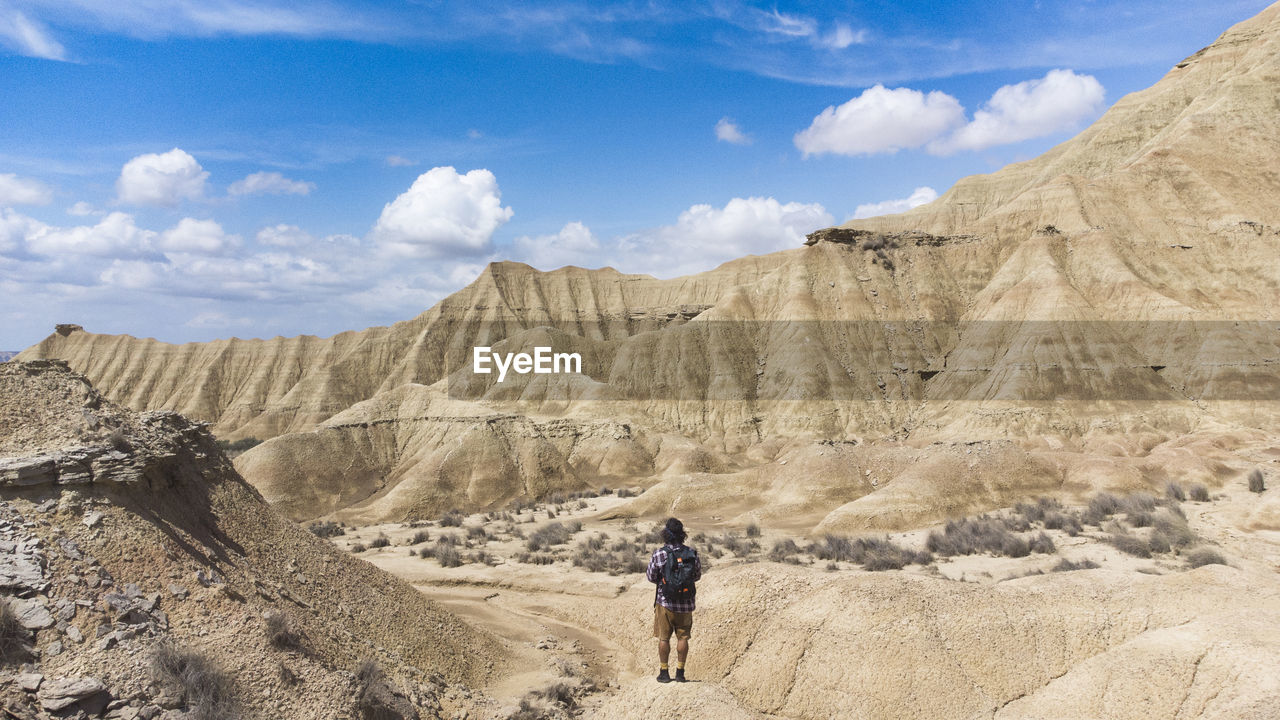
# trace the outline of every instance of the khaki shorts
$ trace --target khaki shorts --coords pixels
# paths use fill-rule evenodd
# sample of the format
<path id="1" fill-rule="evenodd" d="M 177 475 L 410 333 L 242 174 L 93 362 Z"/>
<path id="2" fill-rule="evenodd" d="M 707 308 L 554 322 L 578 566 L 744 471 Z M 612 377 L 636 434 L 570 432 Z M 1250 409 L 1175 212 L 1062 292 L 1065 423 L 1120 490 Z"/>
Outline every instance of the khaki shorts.
<path id="1" fill-rule="evenodd" d="M 655 604 L 654 629 L 653 633 L 655 638 L 662 640 L 669 640 L 674 631 L 677 638 L 689 638 L 691 634 L 693 621 L 693 613 L 674 612 L 658 604 Z"/>

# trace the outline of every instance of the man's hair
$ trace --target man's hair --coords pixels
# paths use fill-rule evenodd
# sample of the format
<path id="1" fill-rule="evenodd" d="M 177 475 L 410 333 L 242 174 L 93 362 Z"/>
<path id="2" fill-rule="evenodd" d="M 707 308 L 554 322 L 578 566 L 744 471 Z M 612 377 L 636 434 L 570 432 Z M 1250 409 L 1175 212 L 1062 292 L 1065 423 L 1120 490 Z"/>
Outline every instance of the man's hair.
<path id="1" fill-rule="evenodd" d="M 686 537 L 686 533 L 682 522 L 673 517 L 667 519 L 661 533 L 662 538 L 666 543 L 676 545 L 683 544 Z"/>

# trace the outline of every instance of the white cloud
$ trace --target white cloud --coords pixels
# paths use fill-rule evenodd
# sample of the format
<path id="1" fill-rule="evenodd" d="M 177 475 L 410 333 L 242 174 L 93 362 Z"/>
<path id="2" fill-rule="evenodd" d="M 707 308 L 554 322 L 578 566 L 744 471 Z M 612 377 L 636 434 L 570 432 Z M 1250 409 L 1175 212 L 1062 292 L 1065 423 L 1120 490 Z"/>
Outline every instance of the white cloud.
<path id="1" fill-rule="evenodd" d="M 705 204 L 695 205 L 681 213 L 675 224 L 623 238 L 619 243 L 622 256 L 617 266 L 628 271 L 642 270 L 667 277 L 706 270 L 726 261 L 750 254 L 763 254 L 802 246 L 806 233 L 832 224 L 833 218 L 820 204 L 791 202 L 782 205 L 773 197 L 732 198 L 722 209 Z"/>
<path id="2" fill-rule="evenodd" d="M 308 245 L 315 240 L 311 235 L 297 226 L 285 224 L 278 224 L 274 226 L 265 227 L 259 230 L 256 236 L 257 241 L 262 244 L 283 247 L 299 247 Z"/>
<path id="3" fill-rule="evenodd" d="M 209 175 L 191 155 L 180 149 L 176 148 L 163 154 L 146 154 L 137 156 L 126 163 L 116 184 L 119 200 L 128 204 L 174 207 L 184 199 L 197 199 L 203 196 L 205 182 Z"/>
<path id="4" fill-rule="evenodd" d="M 316 187 L 314 183 L 289 179 L 277 172 L 258 172 L 249 175 L 231 184 L 228 189 L 229 194 L 236 196 L 263 194 L 282 195 L 286 194 L 307 195 Z"/>
<path id="5" fill-rule="evenodd" d="M 567 265 L 585 264 L 589 266 L 598 266 L 602 258 L 600 243 L 590 229 L 582 223 L 577 221 L 568 223 L 556 234 L 532 237 L 524 235 L 515 239 L 512 249 L 517 258 L 543 270 L 551 270 Z"/>
<path id="6" fill-rule="evenodd" d="M 212 220 L 199 220 L 191 218 L 183 218 L 177 225 L 161 234 L 156 243 L 157 248 L 167 253 L 221 254 L 238 246 L 240 242 L 240 237 L 226 234 L 220 224 Z"/>
<path id="7" fill-rule="evenodd" d="M 493 233 L 513 216 L 512 208 L 501 206 L 500 191 L 495 177 L 490 171 L 483 169 L 472 170 L 461 176 L 453 167 L 436 167 L 418 177 L 409 189 L 385 206 L 372 231 L 372 235 L 379 244 L 392 255 L 414 257 L 437 257 L 448 254 L 478 255 L 489 251 Z"/>
<path id="8" fill-rule="evenodd" d="M 21 12 L 0 7 L 0 44 L 8 47 L 25 56 L 55 60 L 66 60 L 65 48 L 49 35 L 48 31 L 38 22 L 29 18 Z"/>
<path id="9" fill-rule="evenodd" d="M 930 145 L 930 151 L 939 154 L 947 154 L 963 150 L 979 150 L 998 145 L 1009 144 L 1072 129 L 1101 110 L 1105 94 L 1103 87 L 1094 76 L 1077 74 L 1070 70 L 1058 69 L 1049 71 L 1044 77 L 1001 87 L 982 108 L 975 112 L 973 120 L 955 131 L 951 136 Z"/>
<path id="10" fill-rule="evenodd" d="M 386 165 L 392 167 L 404 167 L 416 165 L 416 162 L 399 155 L 393 155 L 386 156 L 385 161 Z"/>
<path id="11" fill-rule="evenodd" d="M 735 144 L 750 144 L 752 141 L 750 137 L 741 131 L 740 127 L 732 120 L 727 117 L 722 117 L 717 123 L 715 127 L 715 133 L 718 140 Z"/>
<path id="12" fill-rule="evenodd" d="M 37 254 L 49 256 L 80 255 L 121 258 L 140 257 L 151 253 L 155 232 L 138 227 L 133 216 L 122 212 L 112 212 L 95 225 L 66 228 L 53 228 L 46 226 L 28 235 L 27 242 L 28 249 Z"/>
<path id="13" fill-rule="evenodd" d="M 853 219 L 860 219 L 904 212 L 912 208 L 931 202 L 937 198 L 938 194 L 933 188 L 926 186 L 916 187 L 908 197 L 867 204 L 858 205 L 853 215 Z"/>
<path id="14" fill-rule="evenodd" d="M 85 201 L 78 201 L 68 208 L 66 211 L 68 215 L 77 216 L 81 217 L 95 215 L 99 213 L 91 204 Z"/>
<path id="15" fill-rule="evenodd" d="M 794 143 L 806 156 L 827 153 L 850 155 L 893 153 L 901 149 L 921 147 L 965 122 L 964 109 L 956 98 L 938 91 L 927 93 L 906 88 L 887 89 L 877 84 L 842 105 L 828 107 L 813 120 L 810 126 L 795 136 Z"/>
<path id="16" fill-rule="evenodd" d="M 0 209 L 0 255 L 12 254 L 22 248 L 27 238 L 45 231 L 48 227 L 40 222 L 9 209 Z"/>
<path id="17" fill-rule="evenodd" d="M 185 326 L 195 328 L 213 328 L 220 329 L 238 326 L 250 326 L 254 324 L 253 319 L 245 317 L 232 317 L 223 312 L 215 311 L 206 311 L 197 314 L 184 323 Z"/>
<path id="18" fill-rule="evenodd" d="M 847 24 L 837 22 L 831 32 L 815 39 L 820 46 L 835 50 L 842 50 L 852 45 L 866 43 L 868 34 L 866 30 L 853 31 Z"/>
<path id="19" fill-rule="evenodd" d="M 29 205 L 46 205 L 52 201 L 52 190 L 42 183 L 32 179 L 19 177 L 13 174 L 0 174 L 0 206 Z"/>

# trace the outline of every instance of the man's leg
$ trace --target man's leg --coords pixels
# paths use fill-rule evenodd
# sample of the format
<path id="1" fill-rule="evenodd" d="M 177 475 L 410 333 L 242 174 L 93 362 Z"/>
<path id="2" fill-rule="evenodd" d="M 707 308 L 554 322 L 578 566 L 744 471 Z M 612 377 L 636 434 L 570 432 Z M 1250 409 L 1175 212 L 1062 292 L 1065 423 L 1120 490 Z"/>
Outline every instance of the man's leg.
<path id="1" fill-rule="evenodd" d="M 684 671 L 688 653 L 689 641 L 688 637 L 678 637 L 676 646 L 678 659 L 677 670 L 675 679 L 680 682 L 685 681 Z"/>
<path id="2" fill-rule="evenodd" d="M 655 604 L 655 616 L 654 635 L 658 640 L 658 652 L 660 663 L 660 672 L 657 678 L 658 682 L 666 683 L 671 681 L 668 668 L 668 664 L 670 652 L 670 637 L 672 630 L 669 620 L 665 613 L 665 609 Z"/>

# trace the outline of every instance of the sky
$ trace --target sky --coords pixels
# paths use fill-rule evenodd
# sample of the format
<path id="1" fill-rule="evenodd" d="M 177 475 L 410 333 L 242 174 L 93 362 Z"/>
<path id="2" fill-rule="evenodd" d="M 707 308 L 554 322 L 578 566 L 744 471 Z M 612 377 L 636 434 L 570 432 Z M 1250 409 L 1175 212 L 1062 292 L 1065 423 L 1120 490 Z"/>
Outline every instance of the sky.
<path id="1" fill-rule="evenodd" d="M 1120 97 L 1153 84 L 1173 65 L 1268 4 L 1256 1 L 1163 0 L 858 2 L 416 0 L 279 2 L 275 0 L 0 0 L 0 350 L 18 350 L 44 339 L 58 323 L 173 342 L 333 333 L 410 319 L 475 279 L 489 261 L 516 260 L 548 271 L 569 264 L 667 277 L 704 271 L 733 258 L 797 247 L 807 232 L 851 219 L 906 210 L 936 197 L 961 178 L 1036 156 L 1087 126 Z"/>

